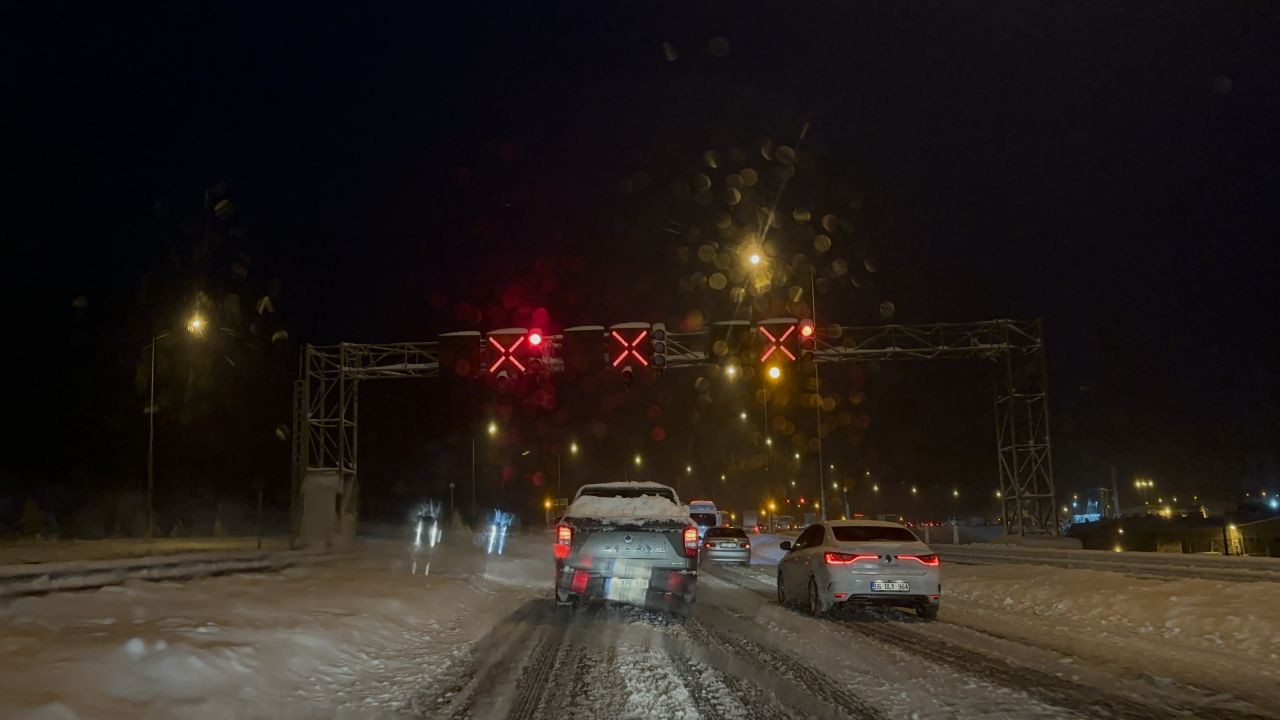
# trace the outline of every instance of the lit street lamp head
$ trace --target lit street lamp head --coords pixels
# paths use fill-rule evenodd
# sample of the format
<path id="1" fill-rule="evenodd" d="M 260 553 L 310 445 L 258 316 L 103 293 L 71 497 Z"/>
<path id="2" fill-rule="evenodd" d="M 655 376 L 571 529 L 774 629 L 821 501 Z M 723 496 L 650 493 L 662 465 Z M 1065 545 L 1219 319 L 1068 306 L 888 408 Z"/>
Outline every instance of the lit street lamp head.
<path id="1" fill-rule="evenodd" d="M 752 253 L 749 258 L 749 262 L 753 265 L 758 265 L 761 261 L 761 256 L 757 253 Z"/>
<path id="2" fill-rule="evenodd" d="M 198 335 L 202 334 L 206 326 L 206 321 L 201 315 L 195 314 L 188 320 L 187 329 L 191 334 Z"/>
<path id="3" fill-rule="evenodd" d="M 781 375 L 781 371 L 779 367 L 773 366 L 768 369 L 768 377 L 773 380 L 779 379 Z"/>

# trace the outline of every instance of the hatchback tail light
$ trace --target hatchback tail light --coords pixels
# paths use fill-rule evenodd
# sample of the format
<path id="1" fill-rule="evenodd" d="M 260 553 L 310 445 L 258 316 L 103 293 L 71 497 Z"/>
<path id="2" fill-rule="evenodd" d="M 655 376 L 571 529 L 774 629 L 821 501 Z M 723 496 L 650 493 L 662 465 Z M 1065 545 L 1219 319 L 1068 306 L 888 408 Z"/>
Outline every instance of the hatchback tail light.
<path id="1" fill-rule="evenodd" d="M 560 524 L 557 528 L 556 542 L 553 548 L 554 554 L 556 559 L 564 559 L 568 557 L 570 552 L 573 534 L 573 530 L 571 526 L 564 524 Z"/>
<path id="2" fill-rule="evenodd" d="M 940 565 L 940 560 L 937 554 L 915 555 L 900 555 L 896 557 L 900 560 L 908 560 L 920 562 L 922 564 L 928 566 L 936 566 Z"/>
<path id="3" fill-rule="evenodd" d="M 691 557 L 696 557 L 698 553 L 698 532 L 696 526 L 688 526 L 683 533 L 683 543 L 686 556 Z"/>
<path id="4" fill-rule="evenodd" d="M 871 559 L 877 559 L 877 555 L 860 555 L 835 552 L 826 552 L 824 555 L 824 562 L 829 565 L 850 565 L 860 560 Z"/>

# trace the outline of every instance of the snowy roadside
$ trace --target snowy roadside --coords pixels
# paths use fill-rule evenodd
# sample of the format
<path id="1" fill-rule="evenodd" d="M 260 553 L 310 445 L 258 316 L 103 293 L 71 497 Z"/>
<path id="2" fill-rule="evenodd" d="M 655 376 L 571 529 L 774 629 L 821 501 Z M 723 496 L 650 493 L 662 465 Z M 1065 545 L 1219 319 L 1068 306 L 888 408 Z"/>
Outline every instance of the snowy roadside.
<path id="1" fill-rule="evenodd" d="M 1026 646 L 1051 650 L 1083 663 L 1130 669 L 1156 687 L 1171 683 L 1211 688 L 1272 707 L 1280 704 L 1280 608 L 1273 600 L 1280 591 L 1280 583 L 1144 578 L 1104 570 L 1080 570 L 1029 564 L 963 565 L 944 561 L 942 566 L 944 594 L 940 624 L 904 623 L 902 629 L 922 636 L 958 640 L 967 645 L 998 637 Z M 770 590 L 774 584 L 774 565 L 784 553 L 776 547 L 781 538 L 762 536 L 753 540 L 753 567 L 742 570 L 742 577 Z"/>
<path id="2" fill-rule="evenodd" d="M 265 551 L 289 550 L 289 538 L 285 536 L 267 536 L 262 539 L 260 548 L 257 537 L 162 538 L 153 539 L 133 538 L 118 538 L 98 540 L 18 541 L 0 543 L 0 565 L 35 563 L 53 563 L 79 561 L 94 561 L 191 553 Z"/>
<path id="3" fill-rule="evenodd" d="M 402 543 L 366 543 L 358 556 L 338 562 L 300 566 L 272 574 L 237 575 L 186 582 L 132 582 L 88 592 L 23 598 L 0 604 L 0 716 L 42 718 L 293 717 L 378 717 L 400 713 L 417 687 L 465 653 L 469 644 L 520 600 L 545 591 L 547 563 L 542 542 L 512 543 L 509 557 L 488 557 L 469 546 L 440 546 L 429 552 L 414 553 Z"/>
<path id="4" fill-rule="evenodd" d="M 300 551 L 266 553 L 254 551 L 250 552 L 182 553 L 164 555 L 106 560 L 81 560 L 52 563 L 31 563 L 0 566 L 0 600 L 9 598 L 60 591 L 76 591 L 99 588 L 134 580 L 152 581 L 186 579 L 238 572 L 255 572 L 280 570 L 303 561 L 322 557 L 319 553 Z"/>

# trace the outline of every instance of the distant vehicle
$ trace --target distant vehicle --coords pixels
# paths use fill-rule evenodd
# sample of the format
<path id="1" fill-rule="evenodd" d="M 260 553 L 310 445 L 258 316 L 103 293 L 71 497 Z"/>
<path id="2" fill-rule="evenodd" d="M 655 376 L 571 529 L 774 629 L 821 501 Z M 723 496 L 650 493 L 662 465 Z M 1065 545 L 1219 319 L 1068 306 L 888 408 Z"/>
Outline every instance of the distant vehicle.
<path id="1" fill-rule="evenodd" d="M 730 527 L 716 527 L 707 529 L 702 544 L 700 562 L 718 562 L 749 565 L 751 558 L 751 544 L 746 532 L 740 528 Z"/>
<path id="2" fill-rule="evenodd" d="M 793 517 L 784 515 L 775 517 L 774 528 L 776 530 L 791 530 L 795 525 Z"/>
<path id="3" fill-rule="evenodd" d="M 721 524 L 719 511 L 713 501 L 696 500 L 689 503 L 689 514 L 698 527 L 699 538 L 704 537 L 708 528 L 715 527 Z"/>
<path id="4" fill-rule="evenodd" d="M 833 521 L 811 525 L 793 542 L 782 542 L 779 548 L 788 551 L 778 566 L 777 586 L 779 602 L 784 605 L 800 603 L 814 616 L 819 616 L 836 607 L 851 604 L 872 604 L 911 607 L 924 619 L 935 620 L 940 606 L 940 562 L 937 554 L 905 527 L 897 523 L 862 520 L 858 521 Z"/>
<path id="5" fill-rule="evenodd" d="M 621 482 L 584 485 L 580 488 L 555 531 L 555 598 L 561 606 L 572 606 L 593 597 L 639 605 L 662 606 L 686 615 L 695 601 L 699 543 L 696 525 L 672 488 L 657 483 Z"/>
<path id="6" fill-rule="evenodd" d="M 748 531 L 756 533 L 760 533 L 761 529 L 759 525 L 757 513 L 743 513 L 743 518 L 742 527 Z"/>

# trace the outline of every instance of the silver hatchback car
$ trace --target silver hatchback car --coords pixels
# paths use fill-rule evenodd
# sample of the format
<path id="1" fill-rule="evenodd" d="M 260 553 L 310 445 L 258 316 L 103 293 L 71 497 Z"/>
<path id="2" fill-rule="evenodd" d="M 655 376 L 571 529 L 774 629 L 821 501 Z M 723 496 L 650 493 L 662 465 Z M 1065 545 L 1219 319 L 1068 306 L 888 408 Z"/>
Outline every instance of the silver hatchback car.
<path id="1" fill-rule="evenodd" d="M 781 604 L 802 604 L 816 617 L 835 607 L 849 604 L 876 604 L 914 608 L 921 617 L 931 620 L 937 618 L 941 594 L 939 557 L 907 528 L 897 523 L 874 521 L 833 521 L 809 526 L 794 543 L 782 542 L 780 548 L 788 551 L 779 564 L 777 586 Z"/>
<path id="2" fill-rule="evenodd" d="M 736 563 L 745 565 L 750 564 L 751 556 L 751 547 L 749 538 L 743 529 L 732 527 L 711 527 L 706 530 L 701 546 L 700 562 Z"/>

